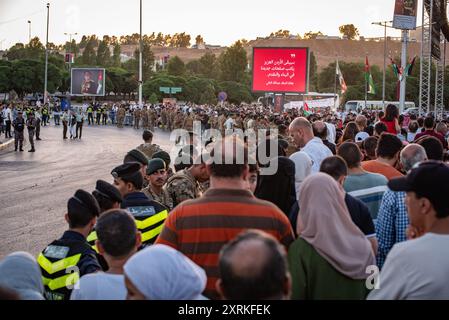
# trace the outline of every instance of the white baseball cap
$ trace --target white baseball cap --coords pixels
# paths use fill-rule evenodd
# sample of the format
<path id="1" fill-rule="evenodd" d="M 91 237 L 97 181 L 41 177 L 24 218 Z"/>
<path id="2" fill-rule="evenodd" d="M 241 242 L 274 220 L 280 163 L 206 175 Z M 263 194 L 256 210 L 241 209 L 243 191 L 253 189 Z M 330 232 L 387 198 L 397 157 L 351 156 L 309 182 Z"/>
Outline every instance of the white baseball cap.
<path id="1" fill-rule="evenodd" d="M 362 142 L 368 138 L 369 136 L 369 134 L 365 132 L 359 132 L 355 137 L 355 141 L 358 142 Z"/>

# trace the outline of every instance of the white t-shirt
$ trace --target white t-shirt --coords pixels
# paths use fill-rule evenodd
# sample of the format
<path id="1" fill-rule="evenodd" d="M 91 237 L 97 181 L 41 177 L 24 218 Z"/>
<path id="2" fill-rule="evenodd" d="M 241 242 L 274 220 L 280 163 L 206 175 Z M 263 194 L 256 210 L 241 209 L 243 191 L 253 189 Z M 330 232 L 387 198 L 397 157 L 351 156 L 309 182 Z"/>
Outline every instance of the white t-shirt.
<path id="1" fill-rule="evenodd" d="M 371 300 L 406 300 L 429 299 L 449 299 L 449 235 L 441 235 L 433 233 L 429 233 L 417 239 L 396 244 L 388 255 L 385 263 L 379 277 L 380 283 L 380 289 L 372 291 L 368 297 Z"/>
<path id="2" fill-rule="evenodd" d="M 295 164 L 295 188 L 297 199 L 299 201 L 299 197 L 300 187 L 303 181 L 311 174 L 312 170 L 312 161 L 308 155 L 304 152 L 302 150 L 291 155 L 290 158 Z"/>
<path id="3" fill-rule="evenodd" d="M 234 124 L 234 120 L 233 118 L 229 118 L 225 121 L 224 125 L 226 130 L 229 130 L 233 129 Z"/>
<path id="4" fill-rule="evenodd" d="M 312 161 L 312 173 L 318 173 L 320 168 L 321 163 L 325 158 L 333 156 L 331 150 L 325 145 L 323 143 L 321 139 L 317 137 L 315 137 L 307 143 L 301 150 L 309 156 Z"/>
<path id="5" fill-rule="evenodd" d="M 102 272 L 97 272 L 99 273 L 89 274 L 80 278 L 78 289 L 73 289 L 70 300 L 125 300 L 127 293 L 124 280 L 124 274 L 110 274 Z"/>
<path id="6" fill-rule="evenodd" d="M 326 127 L 327 125 L 328 134 L 326 139 L 330 142 L 334 144 L 335 144 L 336 136 L 336 128 L 334 124 L 329 123 L 325 122 Z"/>

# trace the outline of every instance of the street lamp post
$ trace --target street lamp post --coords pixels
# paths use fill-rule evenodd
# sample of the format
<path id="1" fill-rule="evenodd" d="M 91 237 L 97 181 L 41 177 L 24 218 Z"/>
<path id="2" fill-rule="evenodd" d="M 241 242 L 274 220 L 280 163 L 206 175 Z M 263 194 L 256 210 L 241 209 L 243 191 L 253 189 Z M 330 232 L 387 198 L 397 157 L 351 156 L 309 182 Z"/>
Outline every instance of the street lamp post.
<path id="1" fill-rule="evenodd" d="M 389 27 L 391 27 L 386 24 L 391 23 L 393 22 L 391 21 L 385 21 L 381 22 L 374 22 L 371 24 L 376 25 L 383 26 L 384 28 L 384 57 L 383 76 L 382 95 L 382 100 L 384 108 L 385 106 L 386 86 L 386 62 L 387 42 L 387 26 Z"/>
<path id="2" fill-rule="evenodd" d="M 142 107 L 142 61 L 142 52 L 143 48 L 142 41 L 142 0 L 140 0 L 140 30 L 139 49 L 139 106 Z"/>
<path id="3" fill-rule="evenodd" d="M 72 36 L 79 34 L 75 32 L 76 33 L 64 33 L 64 35 L 68 35 L 69 37 L 69 50 L 68 50 L 70 54 L 74 54 L 72 46 Z M 71 58 L 70 56 L 69 65 L 69 73 L 71 69 Z"/>
<path id="4" fill-rule="evenodd" d="M 31 40 L 31 21 L 30 20 L 26 21 L 28 22 L 29 28 L 29 43 Z"/>
<path id="5" fill-rule="evenodd" d="M 45 57 L 45 68 L 44 87 L 44 105 L 47 101 L 47 86 L 48 66 L 48 42 L 49 22 L 49 13 L 50 3 L 47 3 L 46 8 L 47 6 L 47 19 L 46 38 Z"/>

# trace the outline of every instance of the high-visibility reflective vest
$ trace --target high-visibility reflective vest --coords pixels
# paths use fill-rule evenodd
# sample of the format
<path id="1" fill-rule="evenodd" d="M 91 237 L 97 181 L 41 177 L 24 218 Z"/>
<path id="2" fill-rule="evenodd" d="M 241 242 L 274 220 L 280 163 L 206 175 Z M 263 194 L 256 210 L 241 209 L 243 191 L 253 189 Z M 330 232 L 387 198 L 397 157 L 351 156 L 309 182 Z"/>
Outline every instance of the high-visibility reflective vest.
<path id="1" fill-rule="evenodd" d="M 160 208 L 154 206 L 138 206 L 125 208 L 134 216 L 135 220 L 137 229 L 141 232 L 142 245 L 147 246 L 153 244 L 157 237 L 162 231 L 165 219 L 168 217 L 168 212 L 161 204 Z M 156 211 L 158 208 L 160 211 Z"/>
<path id="2" fill-rule="evenodd" d="M 107 271 L 109 268 L 109 267 L 106 261 L 102 255 L 100 254 L 96 245 L 96 241 L 98 238 L 97 234 L 94 227 L 92 232 L 88 235 L 87 240 L 88 243 L 91 247 L 96 253 L 96 256 L 99 263 L 103 271 Z"/>
<path id="3" fill-rule="evenodd" d="M 83 254 L 89 247 L 87 243 L 83 243 L 72 241 L 57 240 L 53 242 L 38 256 L 37 261 L 41 269 L 44 288 L 44 295 L 47 300 L 69 300 L 71 292 L 81 276 L 77 266 Z"/>

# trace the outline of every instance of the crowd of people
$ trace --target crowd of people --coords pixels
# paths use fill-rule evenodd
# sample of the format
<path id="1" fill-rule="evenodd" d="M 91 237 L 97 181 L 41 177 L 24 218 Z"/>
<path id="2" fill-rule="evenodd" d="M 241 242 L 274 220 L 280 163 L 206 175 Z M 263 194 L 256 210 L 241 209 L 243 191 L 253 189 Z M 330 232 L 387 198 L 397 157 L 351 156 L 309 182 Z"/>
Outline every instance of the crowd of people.
<path id="1" fill-rule="evenodd" d="M 0 297 L 6 299 L 93 300 L 153 299 L 171 300 L 218 299 L 248 300 L 264 299 L 449 299 L 449 256 L 446 251 L 449 244 L 449 207 L 448 124 L 446 120 L 437 121 L 431 116 L 400 115 L 395 105 L 387 105 L 385 112 L 339 113 L 328 110 L 311 114 L 298 109 L 275 114 L 271 108 L 255 105 L 215 107 L 209 106 L 170 106 L 157 105 L 133 110 L 133 126 L 144 128 L 143 143 L 125 154 L 123 163 L 111 168 L 110 182 L 98 180 L 92 192 L 78 189 L 68 201 L 64 217 L 69 227 L 60 238 L 52 242 L 36 258 L 25 252 L 11 253 L 0 262 Z M 194 120 L 200 121 L 202 129 L 219 129 L 226 137 L 211 142 L 207 148 L 198 150 L 192 140 L 179 150 L 176 160 L 152 141 L 154 127 L 171 130 L 181 127 L 192 133 Z M 259 148 L 275 143 L 277 154 L 270 156 L 268 165 L 250 155 L 248 142 L 230 132 L 239 129 L 267 129 L 265 137 L 259 137 Z M 127 106 L 118 105 L 116 126 L 122 127 Z M 273 164 L 278 168 L 274 174 L 264 175 L 262 169 Z M 93 106 L 87 106 L 87 116 L 93 118 Z"/>

